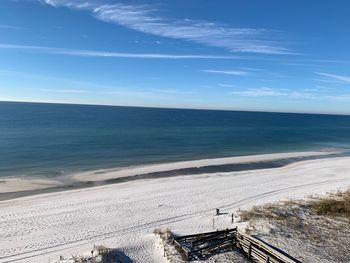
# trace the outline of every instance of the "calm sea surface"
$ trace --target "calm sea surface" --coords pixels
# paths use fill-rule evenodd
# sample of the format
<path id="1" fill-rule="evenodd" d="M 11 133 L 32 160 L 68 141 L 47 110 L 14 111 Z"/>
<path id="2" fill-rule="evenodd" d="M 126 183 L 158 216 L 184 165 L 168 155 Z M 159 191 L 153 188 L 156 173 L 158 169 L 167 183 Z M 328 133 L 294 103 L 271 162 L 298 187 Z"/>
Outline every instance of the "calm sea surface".
<path id="1" fill-rule="evenodd" d="M 19 103 L 0 102 L 0 176 L 18 176 L 22 175 L 55 176 L 75 172 L 144 164 L 252 154 L 337 148 L 350 149 L 350 116 L 293 114 L 226 111 L 168 109 L 74 105 Z"/>

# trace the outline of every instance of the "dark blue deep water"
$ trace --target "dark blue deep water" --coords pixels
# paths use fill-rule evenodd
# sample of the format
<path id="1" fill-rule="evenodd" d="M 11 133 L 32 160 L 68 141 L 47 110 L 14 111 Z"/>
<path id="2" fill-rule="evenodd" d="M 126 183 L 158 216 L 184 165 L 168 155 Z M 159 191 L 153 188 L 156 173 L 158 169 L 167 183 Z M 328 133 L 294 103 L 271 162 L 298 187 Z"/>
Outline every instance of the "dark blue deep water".
<path id="1" fill-rule="evenodd" d="M 18 103 L 0 102 L 0 176 L 14 176 L 25 175 L 54 176 L 73 172 L 152 163 L 264 153 L 310 150 L 333 148 L 350 148 L 350 116 L 297 114 L 250 112 L 143 108 L 77 105 Z"/>

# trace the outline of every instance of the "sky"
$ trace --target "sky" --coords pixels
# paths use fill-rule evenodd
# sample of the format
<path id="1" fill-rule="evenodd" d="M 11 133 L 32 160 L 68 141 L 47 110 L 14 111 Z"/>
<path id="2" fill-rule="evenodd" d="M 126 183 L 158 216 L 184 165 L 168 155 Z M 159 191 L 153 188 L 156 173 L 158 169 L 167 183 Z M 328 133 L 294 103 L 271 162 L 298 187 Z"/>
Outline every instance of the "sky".
<path id="1" fill-rule="evenodd" d="M 323 113 L 350 114 L 350 0 L 268 0 L 182 0 L 172 1 L 166 0 L 130 1 L 108 0 L 0 0 L 0 101 L 52 102 L 136 106 L 242 110 Z"/>

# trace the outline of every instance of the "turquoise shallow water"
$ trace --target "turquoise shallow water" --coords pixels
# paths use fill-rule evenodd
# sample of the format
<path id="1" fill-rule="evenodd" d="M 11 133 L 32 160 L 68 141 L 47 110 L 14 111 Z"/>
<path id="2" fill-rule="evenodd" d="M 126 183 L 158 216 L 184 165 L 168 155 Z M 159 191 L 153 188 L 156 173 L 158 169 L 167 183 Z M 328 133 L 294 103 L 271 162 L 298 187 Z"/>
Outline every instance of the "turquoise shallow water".
<path id="1" fill-rule="evenodd" d="M 350 149 L 350 116 L 272 113 L 225 111 L 167 109 L 76 105 L 21 103 L 0 102 L 0 176 L 57 176 L 74 172 L 155 163 L 252 154 L 337 148 Z"/>

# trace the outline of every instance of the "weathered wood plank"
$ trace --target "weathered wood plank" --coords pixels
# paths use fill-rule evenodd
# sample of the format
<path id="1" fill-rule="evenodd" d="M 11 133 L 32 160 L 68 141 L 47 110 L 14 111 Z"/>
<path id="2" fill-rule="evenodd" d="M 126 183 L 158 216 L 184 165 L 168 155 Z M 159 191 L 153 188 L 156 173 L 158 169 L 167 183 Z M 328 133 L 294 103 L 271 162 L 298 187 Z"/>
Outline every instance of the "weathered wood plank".
<path id="1" fill-rule="evenodd" d="M 206 256 L 218 251 L 236 248 L 240 250 L 249 258 L 259 263 L 301 263 L 288 257 L 267 244 L 251 236 L 239 233 L 236 228 L 224 230 L 209 232 L 198 234 L 188 235 L 174 238 L 173 242 L 185 256 L 189 260 Z"/>

